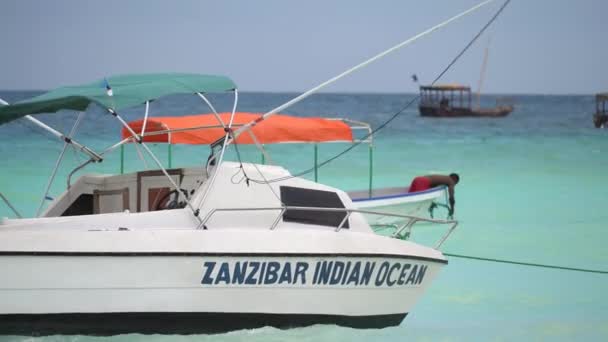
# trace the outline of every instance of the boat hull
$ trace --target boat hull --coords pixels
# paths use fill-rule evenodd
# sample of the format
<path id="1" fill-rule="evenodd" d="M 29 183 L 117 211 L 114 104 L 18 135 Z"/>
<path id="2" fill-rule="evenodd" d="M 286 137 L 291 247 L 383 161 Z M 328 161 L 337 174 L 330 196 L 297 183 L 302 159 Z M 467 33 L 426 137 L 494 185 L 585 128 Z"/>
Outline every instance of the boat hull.
<path id="1" fill-rule="evenodd" d="M 476 109 L 466 108 L 460 108 L 456 107 L 447 109 L 434 106 L 419 106 L 420 115 L 428 117 L 501 117 L 505 117 L 513 111 L 513 106 L 499 106 L 492 108 L 480 108 Z"/>
<path id="2" fill-rule="evenodd" d="M 593 121 L 594 125 L 596 128 L 600 128 L 605 127 L 608 122 L 608 115 L 606 114 L 596 113 L 595 115 L 594 113 Z"/>
<path id="3" fill-rule="evenodd" d="M 74 250 L 34 251 L 0 251 L 0 270 L 4 279 L 0 287 L 0 334 L 83 334 L 106 335 L 125 333 L 212 333 L 265 326 L 285 328 L 327 323 L 359 328 L 379 328 L 398 325 L 446 262 L 440 254 L 426 254 L 419 250 L 409 254 L 407 242 L 376 236 L 366 237 L 384 242 L 384 253 L 355 247 L 364 243 L 346 235 L 370 235 L 351 233 L 318 234 L 325 240 L 343 234 L 342 241 L 317 241 L 315 250 L 313 238 L 306 241 L 305 234 L 277 234 L 274 242 L 282 246 L 295 246 L 297 239 L 300 247 L 290 251 L 254 246 L 258 242 L 245 232 L 232 232 L 232 243 L 238 248 L 233 252 L 222 250 L 166 252 L 165 248 L 180 249 L 174 245 L 175 239 L 163 239 L 163 232 L 149 235 L 161 248 L 145 252 L 133 247 L 131 252 Z M 225 234 L 198 234 L 206 237 L 205 242 L 195 235 L 182 233 L 182 237 L 203 246 L 229 240 Z M 343 245 L 332 253 L 318 246 Z M 250 248 L 245 248 L 247 239 L 251 241 Z M 123 233 L 123 239 L 129 239 L 128 233 Z M 305 253 L 297 249 L 309 249 Z"/>

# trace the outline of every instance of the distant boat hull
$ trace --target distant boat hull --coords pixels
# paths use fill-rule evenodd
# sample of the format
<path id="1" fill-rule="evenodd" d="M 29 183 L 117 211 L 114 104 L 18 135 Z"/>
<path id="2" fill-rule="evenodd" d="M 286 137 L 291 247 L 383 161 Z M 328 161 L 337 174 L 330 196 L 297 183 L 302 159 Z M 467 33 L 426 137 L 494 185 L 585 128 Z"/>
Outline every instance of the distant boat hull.
<path id="1" fill-rule="evenodd" d="M 504 106 L 499 106 L 492 108 L 480 108 L 476 109 L 466 108 L 460 108 L 456 107 L 452 108 L 442 108 L 434 106 L 419 106 L 420 115 L 427 117 L 500 117 L 504 117 L 508 115 L 513 111 L 514 107 L 506 105 Z"/>
<path id="2" fill-rule="evenodd" d="M 600 128 L 605 127 L 608 122 L 608 115 L 606 114 L 595 114 L 593 118 L 594 125 L 596 128 Z"/>

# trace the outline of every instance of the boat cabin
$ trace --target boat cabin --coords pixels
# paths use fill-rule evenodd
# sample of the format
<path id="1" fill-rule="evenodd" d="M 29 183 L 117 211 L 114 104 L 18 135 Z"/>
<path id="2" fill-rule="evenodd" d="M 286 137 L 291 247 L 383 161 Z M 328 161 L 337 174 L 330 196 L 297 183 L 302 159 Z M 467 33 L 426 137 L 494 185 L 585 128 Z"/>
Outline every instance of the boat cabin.
<path id="1" fill-rule="evenodd" d="M 479 106 L 473 107 L 472 102 L 472 95 L 470 87 L 457 84 L 440 85 L 420 86 L 420 93 L 419 110 L 421 116 L 438 117 L 500 117 L 508 115 L 513 109 L 513 106 L 504 104 L 497 103 L 495 107 L 489 108 L 480 108 Z"/>
<path id="2" fill-rule="evenodd" d="M 161 170 L 149 170 L 117 175 L 88 174 L 82 176 L 59 197 L 51 203 L 42 216 L 47 217 L 73 216 L 122 212 L 143 212 L 183 208 L 186 204 L 182 197 L 189 198 L 195 191 L 208 177 L 202 167 L 193 167 L 191 168 L 183 168 L 167 169 L 167 172 L 180 187 L 182 194 L 179 200 L 171 183 Z"/>
<path id="3" fill-rule="evenodd" d="M 608 120 L 608 93 L 600 93 L 596 95 L 596 111 L 593 120 L 594 124 L 596 128 L 601 128 L 605 127 Z"/>
<path id="4" fill-rule="evenodd" d="M 470 111 L 472 100 L 471 91 L 470 87 L 456 84 L 451 85 L 446 85 L 424 86 L 420 86 L 420 100 L 419 107 L 422 116 L 440 116 L 439 113 L 443 113 L 452 112 L 456 113 L 461 112 Z"/>

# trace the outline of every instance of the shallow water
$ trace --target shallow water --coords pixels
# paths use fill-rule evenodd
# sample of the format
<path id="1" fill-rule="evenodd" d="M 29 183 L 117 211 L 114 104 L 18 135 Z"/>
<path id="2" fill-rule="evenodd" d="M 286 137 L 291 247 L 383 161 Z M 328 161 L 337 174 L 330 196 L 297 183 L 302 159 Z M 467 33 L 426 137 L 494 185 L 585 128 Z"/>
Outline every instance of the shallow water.
<path id="1" fill-rule="evenodd" d="M 594 105 L 592 96 L 511 96 L 517 108 L 510 116 L 500 119 L 433 119 L 420 117 L 415 107 L 409 108 L 374 138 L 374 185 L 379 186 L 408 185 L 413 177 L 421 174 L 459 172 L 462 181 L 456 188 L 456 216 L 462 223 L 441 249 L 448 253 L 581 268 L 608 270 L 607 223 L 608 185 L 606 181 L 608 142 L 607 132 L 593 128 L 591 117 Z M 218 335 L 172 336 L 121 335 L 112 338 L 123 341 L 158 340 L 201 341 L 302 341 L 348 341 L 447 340 L 451 341 L 492 340 L 608 340 L 608 275 L 520 266 L 454 258 L 449 258 L 449 263 L 401 325 L 393 328 L 363 331 L 332 326 L 316 326 L 285 331 L 267 328 Z M 26 122 L 20 120 L 0 127 L 4 142 L 0 147 L 0 190 L 25 214 L 34 215 L 50 172 L 61 149 L 60 143 Z M 346 117 L 369 122 L 376 128 L 411 99 L 411 95 L 353 94 L 317 94 L 285 112 L 302 116 Z M 348 190 L 366 188 L 368 180 L 368 147 L 361 146 L 319 170 L 320 181 Z M 93 109 L 86 116 L 76 138 L 100 150 L 119 139 L 119 125 L 100 109 Z M 295 173 L 310 167 L 313 160 L 312 145 L 275 145 L 268 148 L 274 161 Z M 207 112 L 196 98 L 175 96 L 153 103 L 151 115 L 175 115 Z M 238 107 L 242 111 L 266 111 L 298 94 L 243 93 Z M 173 166 L 200 165 L 207 157 L 208 147 L 174 146 Z M 55 197 L 65 188 L 66 174 L 84 158 L 68 150 L 63 171 L 59 173 L 50 194 Z M 77 116 L 68 112 L 57 115 L 39 115 L 40 119 L 67 132 Z M 4 337 L 0 340 L 88 341 L 105 339 L 82 336 L 52 336 L 40 338 Z M 89 172 L 119 172 L 119 152 L 100 164 L 90 168 Z M 349 146 L 344 144 L 320 145 L 320 161 L 328 158 Z M 128 171 L 145 168 L 130 145 L 126 151 Z M 32 95 L 24 92 L 0 92 L 0 97 L 10 102 Z M 247 161 L 260 161 L 260 155 L 248 146 L 240 146 Z M 217 95 L 219 110 L 229 110 L 229 98 Z M 154 146 L 163 161 L 167 158 L 167 146 Z M 140 117 L 142 108 L 125 112 L 127 119 Z M 0 217 L 12 215 L 0 204 Z M 490 106 L 496 98 L 487 95 L 483 101 Z"/>

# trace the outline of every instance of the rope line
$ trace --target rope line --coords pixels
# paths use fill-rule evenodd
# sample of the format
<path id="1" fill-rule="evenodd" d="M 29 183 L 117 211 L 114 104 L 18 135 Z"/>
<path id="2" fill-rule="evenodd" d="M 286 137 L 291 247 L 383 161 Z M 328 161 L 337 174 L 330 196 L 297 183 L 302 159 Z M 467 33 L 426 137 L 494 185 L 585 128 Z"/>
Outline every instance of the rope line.
<path id="1" fill-rule="evenodd" d="M 395 113 L 386 121 L 370 132 L 366 136 L 348 147 L 341 152 L 317 165 L 316 168 L 318 169 L 337 159 L 361 144 L 365 140 L 374 135 L 385 127 L 401 114 L 421 97 L 419 93 L 403 107 Z M 512 0 L 506 0 L 498 10 L 491 18 L 477 33 L 469 42 L 434 79 L 431 83 L 431 86 L 435 84 L 461 57 L 498 17 L 510 2 Z M 293 178 L 299 177 L 307 174 L 315 170 L 315 166 L 292 175 L 264 181 L 249 178 L 246 176 L 249 182 L 260 184 L 284 181 Z M 239 162 L 242 163 L 239 155 Z"/>
<path id="2" fill-rule="evenodd" d="M 467 259 L 475 260 L 492 262 L 519 265 L 537 267 L 552 269 L 566 270 L 571 271 L 576 271 L 590 273 L 604 274 L 608 274 L 608 271 L 569 267 L 554 265 L 514 261 L 501 259 L 490 258 L 462 255 L 459 254 L 443 253 L 444 255 L 452 257 Z"/>

